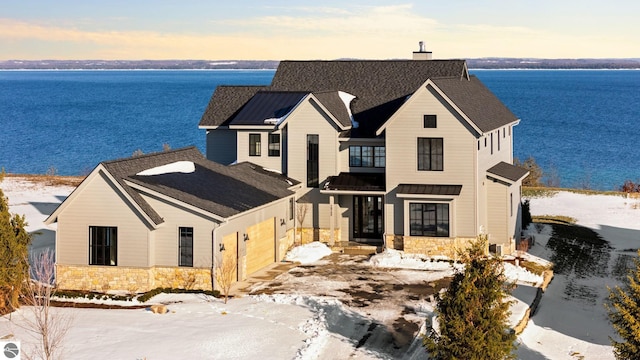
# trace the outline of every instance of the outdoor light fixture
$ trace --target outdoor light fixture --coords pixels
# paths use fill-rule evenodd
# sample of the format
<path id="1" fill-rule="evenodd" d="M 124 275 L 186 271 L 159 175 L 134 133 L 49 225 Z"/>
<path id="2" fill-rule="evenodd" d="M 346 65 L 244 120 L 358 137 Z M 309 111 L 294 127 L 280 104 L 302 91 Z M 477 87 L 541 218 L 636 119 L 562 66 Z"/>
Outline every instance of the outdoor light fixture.
<path id="1" fill-rule="evenodd" d="M 285 219 L 281 219 L 280 224 L 282 226 L 284 226 L 286 222 Z"/>
<path id="2" fill-rule="evenodd" d="M 219 251 L 221 252 L 225 250 L 225 247 L 223 243 L 220 243 L 219 246 Z"/>
<path id="3" fill-rule="evenodd" d="M 244 236 L 244 241 L 248 241 L 249 239 L 249 235 L 245 233 Z"/>

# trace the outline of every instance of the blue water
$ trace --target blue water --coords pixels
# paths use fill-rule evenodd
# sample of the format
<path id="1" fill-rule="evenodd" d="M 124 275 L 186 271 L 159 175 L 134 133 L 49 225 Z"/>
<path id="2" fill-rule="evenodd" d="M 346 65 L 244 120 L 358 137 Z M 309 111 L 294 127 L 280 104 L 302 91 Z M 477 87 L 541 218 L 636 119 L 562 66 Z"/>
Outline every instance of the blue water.
<path id="1" fill-rule="evenodd" d="M 248 84 L 261 85 L 270 84 L 274 70 L 179 71 L 0 71 L 0 166 L 13 173 L 44 173 L 53 167 L 57 173 L 67 175 L 86 174 L 101 161 L 129 156 L 138 149 L 146 153 L 162 150 L 165 143 L 172 148 L 194 145 L 205 152 L 205 131 L 197 128 L 201 116 L 216 86 L 221 84 L 236 85 Z M 638 132 L 640 97 L 640 71 L 628 70 L 609 71 L 605 70 L 477 70 L 473 72 L 522 120 L 514 129 L 515 142 L 514 155 L 522 159 L 532 155 L 545 171 L 557 171 L 562 186 L 612 189 L 628 179 L 640 179 L 640 139 Z"/>

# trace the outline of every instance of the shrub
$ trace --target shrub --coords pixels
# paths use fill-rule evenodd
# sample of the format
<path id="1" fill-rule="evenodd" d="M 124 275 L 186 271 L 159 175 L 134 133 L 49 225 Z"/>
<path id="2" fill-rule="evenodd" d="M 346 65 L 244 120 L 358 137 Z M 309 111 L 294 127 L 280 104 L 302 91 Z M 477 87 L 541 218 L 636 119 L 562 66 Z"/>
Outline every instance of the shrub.
<path id="1" fill-rule="evenodd" d="M 636 182 L 634 182 L 630 180 L 626 180 L 622 186 L 621 185 L 620 190 L 621 192 L 630 193 L 640 193 L 640 181 Z"/>

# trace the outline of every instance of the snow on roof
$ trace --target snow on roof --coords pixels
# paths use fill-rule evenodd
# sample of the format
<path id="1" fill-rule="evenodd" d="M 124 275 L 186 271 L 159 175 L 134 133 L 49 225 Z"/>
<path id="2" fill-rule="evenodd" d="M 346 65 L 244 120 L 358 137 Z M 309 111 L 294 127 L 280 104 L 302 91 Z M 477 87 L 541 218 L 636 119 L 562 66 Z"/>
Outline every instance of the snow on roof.
<path id="1" fill-rule="evenodd" d="M 195 166 L 193 162 L 189 161 L 178 161 L 175 162 L 152 168 L 142 171 L 136 174 L 140 176 L 148 176 L 164 174 L 173 173 L 193 173 L 195 170 Z"/>
<path id="2" fill-rule="evenodd" d="M 358 128 L 359 124 L 354 118 L 351 109 L 350 104 L 352 100 L 356 98 L 357 97 L 353 95 L 339 90 L 338 94 L 340 98 L 343 102 L 345 106 L 352 124 L 353 129 L 354 128 Z"/>

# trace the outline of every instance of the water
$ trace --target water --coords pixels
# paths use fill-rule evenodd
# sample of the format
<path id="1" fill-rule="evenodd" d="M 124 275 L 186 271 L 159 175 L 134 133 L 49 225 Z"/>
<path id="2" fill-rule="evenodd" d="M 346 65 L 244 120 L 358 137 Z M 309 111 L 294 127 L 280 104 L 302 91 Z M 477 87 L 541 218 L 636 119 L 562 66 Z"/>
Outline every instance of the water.
<path id="1" fill-rule="evenodd" d="M 0 71 L 0 166 L 13 173 L 44 173 L 53 168 L 59 174 L 71 175 L 86 174 L 101 161 L 129 156 L 139 148 L 145 153 L 162 150 L 164 143 L 173 148 L 194 145 L 205 152 L 205 131 L 196 127 L 216 85 L 265 85 L 270 83 L 274 70 L 176 71 Z M 620 185 L 627 179 L 640 179 L 640 155 L 637 125 L 640 118 L 640 71 L 628 70 L 611 71 L 603 70 L 477 70 L 473 72 L 522 120 L 515 130 L 514 155 L 522 159 L 532 155 L 545 171 L 556 171 L 562 186 L 585 187 L 608 190 Z"/>

